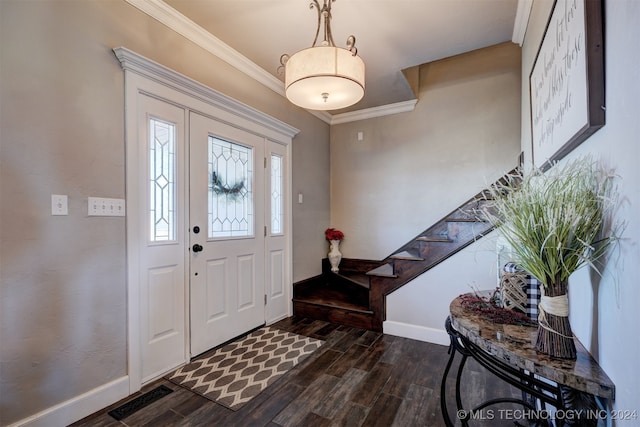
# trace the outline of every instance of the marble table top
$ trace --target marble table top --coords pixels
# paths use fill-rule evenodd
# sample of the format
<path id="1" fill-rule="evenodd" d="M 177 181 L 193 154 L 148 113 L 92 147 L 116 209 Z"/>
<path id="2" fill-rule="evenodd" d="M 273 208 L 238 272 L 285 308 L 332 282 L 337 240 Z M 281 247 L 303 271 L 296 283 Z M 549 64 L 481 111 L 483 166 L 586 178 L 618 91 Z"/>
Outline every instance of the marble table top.
<path id="1" fill-rule="evenodd" d="M 574 336 L 577 353 L 577 360 L 570 360 L 554 358 L 535 351 L 535 346 L 537 327 L 531 326 L 521 326 L 497 324 L 483 318 L 464 308 L 461 304 L 460 296 L 452 301 L 450 308 L 450 317 L 452 326 L 463 336 L 471 342 L 490 354 L 513 367 L 524 369 L 555 382 L 597 396 L 608 399 L 615 399 L 615 385 L 582 344 Z"/>

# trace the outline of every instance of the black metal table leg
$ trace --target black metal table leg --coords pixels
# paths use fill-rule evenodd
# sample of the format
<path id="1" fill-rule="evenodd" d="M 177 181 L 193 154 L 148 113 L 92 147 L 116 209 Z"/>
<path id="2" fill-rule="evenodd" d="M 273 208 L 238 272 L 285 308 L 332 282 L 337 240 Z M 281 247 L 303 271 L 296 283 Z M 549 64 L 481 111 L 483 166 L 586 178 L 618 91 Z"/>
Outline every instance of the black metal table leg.
<path id="1" fill-rule="evenodd" d="M 449 359 L 445 368 L 443 376 L 441 383 L 441 394 L 440 398 L 441 410 L 446 427 L 453 427 L 454 424 L 449 417 L 447 405 L 446 400 L 446 387 L 448 375 L 449 372 L 456 354 L 455 344 L 454 340 L 455 340 L 454 336 L 450 334 L 450 338 L 451 342 L 448 351 Z M 448 317 L 445 326 L 450 325 L 450 321 Z"/>
<path id="2" fill-rule="evenodd" d="M 541 416 L 549 413 L 544 408 L 547 403 L 563 411 L 576 411 L 580 413 L 592 413 L 597 409 L 594 396 L 577 391 L 567 386 L 552 384 L 524 370 L 515 368 L 497 359 L 481 349 L 461 335 L 452 327 L 451 318 L 446 319 L 445 328 L 450 337 L 449 358 L 444 371 L 441 386 L 441 410 L 446 427 L 455 427 L 455 421 L 450 418 L 446 400 L 448 376 L 452 368 L 456 353 L 460 353 L 461 359 L 456 376 L 455 394 L 456 406 L 456 417 L 461 423 L 463 427 L 468 427 L 470 421 L 483 410 L 493 405 L 504 403 L 516 404 L 529 411 L 534 418 L 530 419 L 538 426 L 549 425 L 550 421 Z M 482 366 L 502 380 L 522 391 L 522 398 L 503 398 L 491 399 L 469 410 L 464 410 L 461 393 L 462 373 L 468 357 L 472 357 Z M 577 419 L 556 419 L 556 426 L 575 425 L 594 427 L 598 424 L 596 420 Z M 538 411 L 538 403 L 543 410 Z"/>
<path id="3" fill-rule="evenodd" d="M 455 422 L 450 419 L 446 401 L 446 390 L 448 375 L 451 369 L 456 353 L 460 353 L 462 357 L 458 369 L 456 376 L 455 392 L 456 406 L 456 415 L 464 427 L 468 427 L 468 417 L 460 417 L 460 414 L 466 414 L 463 408 L 460 385 L 463 370 L 469 354 L 459 340 L 458 332 L 453 329 L 449 317 L 445 323 L 445 328 L 450 337 L 451 341 L 448 352 L 450 356 L 444 372 L 441 384 L 441 409 L 445 423 L 449 427 L 455 425 Z"/>

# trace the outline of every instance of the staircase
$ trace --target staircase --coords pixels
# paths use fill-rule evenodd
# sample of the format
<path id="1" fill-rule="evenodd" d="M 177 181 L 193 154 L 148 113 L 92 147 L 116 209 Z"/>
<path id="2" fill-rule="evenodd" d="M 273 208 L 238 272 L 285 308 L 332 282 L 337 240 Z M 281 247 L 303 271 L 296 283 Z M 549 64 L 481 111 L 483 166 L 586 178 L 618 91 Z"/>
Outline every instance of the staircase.
<path id="1" fill-rule="evenodd" d="M 494 226 L 478 217 L 478 213 L 491 199 L 486 190 L 476 195 L 386 258 L 380 261 L 353 259 L 342 259 L 338 273 L 331 272 L 328 260 L 323 260 L 321 275 L 294 284 L 293 299 L 294 315 L 317 319 L 381 332 L 386 313 L 385 305 L 386 296 L 492 231 Z M 500 180 L 504 182 L 513 171 Z"/>

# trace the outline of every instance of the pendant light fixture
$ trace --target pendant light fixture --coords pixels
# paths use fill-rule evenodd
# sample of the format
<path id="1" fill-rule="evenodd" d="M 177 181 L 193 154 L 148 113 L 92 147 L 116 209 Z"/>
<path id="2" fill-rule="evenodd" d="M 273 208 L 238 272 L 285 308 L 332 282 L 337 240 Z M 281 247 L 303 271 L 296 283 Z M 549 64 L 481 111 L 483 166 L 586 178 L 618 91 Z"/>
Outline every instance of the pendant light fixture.
<path id="1" fill-rule="evenodd" d="M 344 108 L 356 103 L 364 96 L 365 80 L 365 66 L 363 61 L 357 54 L 354 35 L 349 36 L 347 40 L 347 48 L 340 48 L 335 46 L 331 30 L 331 4 L 336 0 L 325 0 L 321 8 L 317 0 L 311 0 L 310 9 L 316 8 L 318 13 L 317 30 L 312 46 L 296 53 L 291 56 L 285 54 L 280 57 L 281 66 L 277 69 L 279 73 L 285 72 L 285 89 L 286 97 L 294 104 L 306 109 L 317 110 L 334 110 Z M 323 29 L 324 38 L 317 46 L 321 25 Z"/>

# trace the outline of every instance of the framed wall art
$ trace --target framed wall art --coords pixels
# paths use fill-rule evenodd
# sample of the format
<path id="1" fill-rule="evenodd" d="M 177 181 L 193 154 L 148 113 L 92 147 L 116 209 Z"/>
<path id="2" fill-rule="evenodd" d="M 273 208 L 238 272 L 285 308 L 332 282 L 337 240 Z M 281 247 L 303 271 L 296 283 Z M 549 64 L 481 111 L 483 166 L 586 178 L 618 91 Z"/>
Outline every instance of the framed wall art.
<path id="1" fill-rule="evenodd" d="M 533 165 L 545 171 L 556 161 L 561 159 L 605 124 L 604 44 L 603 39 L 603 0 L 556 0 L 554 5 L 540 46 L 529 77 L 530 95 Z"/>

